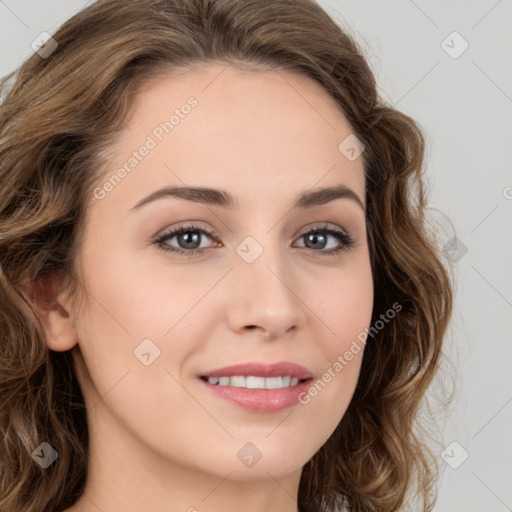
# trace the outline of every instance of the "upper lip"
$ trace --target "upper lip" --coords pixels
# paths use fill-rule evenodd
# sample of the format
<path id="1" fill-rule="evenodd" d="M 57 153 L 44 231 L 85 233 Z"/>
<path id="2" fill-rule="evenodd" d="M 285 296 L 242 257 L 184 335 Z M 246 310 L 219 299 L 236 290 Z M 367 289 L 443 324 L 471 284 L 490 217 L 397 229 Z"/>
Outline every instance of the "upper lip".
<path id="1" fill-rule="evenodd" d="M 289 362 L 280 362 L 271 364 L 259 362 L 249 362 L 245 363 L 215 369 L 201 375 L 203 377 L 239 376 L 252 376 L 269 377 L 286 376 L 295 377 L 301 380 L 312 378 L 313 374 L 303 366 Z"/>

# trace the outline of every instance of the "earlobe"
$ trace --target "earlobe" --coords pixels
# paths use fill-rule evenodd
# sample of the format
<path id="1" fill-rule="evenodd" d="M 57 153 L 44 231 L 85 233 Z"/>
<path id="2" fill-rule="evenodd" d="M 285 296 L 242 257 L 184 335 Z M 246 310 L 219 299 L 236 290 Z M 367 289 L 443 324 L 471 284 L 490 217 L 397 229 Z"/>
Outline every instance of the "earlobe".
<path id="1" fill-rule="evenodd" d="M 27 299 L 34 313 L 39 319 L 43 327 L 47 345 L 51 349 L 57 351 L 65 351 L 70 349 L 78 342 L 76 331 L 73 322 L 72 311 L 68 302 L 66 302 L 64 294 L 60 292 L 61 283 L 56 275 L 52 274 L 34 283 L 30 283 L 26 281 L 23 284 Z"/>

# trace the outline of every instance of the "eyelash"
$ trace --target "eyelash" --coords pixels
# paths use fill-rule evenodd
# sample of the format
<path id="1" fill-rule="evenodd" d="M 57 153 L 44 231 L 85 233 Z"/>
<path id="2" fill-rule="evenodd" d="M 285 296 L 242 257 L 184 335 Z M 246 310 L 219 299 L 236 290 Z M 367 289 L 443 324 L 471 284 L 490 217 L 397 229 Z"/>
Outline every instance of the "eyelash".
<path id="1" fill-rule="evenodd" d="M 327 250 L 317 250 L 309 248 L 310 251 L 321 253 L 321 256 L 334 257 L 343 251 L 349 251 L 355 244 L 354 239 L 347 233 L 344 230 L 330 226 L 324 225 L 305 232 L 300 235 L 299 239 L 309 234 L 316 233 L 314 234 L 322 233 L 331 235 L 338 240 L 341 244 L 338 248 Z M 169 247 L 164 241 L 186 232 L 198 232 L 211 238 L 216 241 L 213 233 L 195 225 L 190 224 L 163 234 L 157 238 L 154 242 L 162 251 L 183 255 L 185 254 L 189 255 L 203 252 L 205 248 L 185 249 L 173 247 Z"/>

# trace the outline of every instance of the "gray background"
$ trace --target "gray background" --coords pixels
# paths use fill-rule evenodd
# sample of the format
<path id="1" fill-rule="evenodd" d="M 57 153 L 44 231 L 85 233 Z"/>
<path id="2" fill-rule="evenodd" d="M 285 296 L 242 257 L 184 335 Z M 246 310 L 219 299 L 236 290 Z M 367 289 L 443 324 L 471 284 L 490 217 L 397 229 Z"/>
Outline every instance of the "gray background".
<path id="1" fill-rule="evenodd" d="M 439 498 L 434 512 L 499 512 L 512 511 L 512 375 L 509 368 L 512 360 L 512 169 L 512 67 L 512 2 L 508 0 L 462 1 L 391 0 L 386 2 L 375 0 L 323 0 L 319 3 L 345 28 L 357 38 L 374 70 L 382 97 L 418 121 L 427 135 L 426 169 L 431 193 L 431 220 L 437 227 L 441 243 L 446 245 L 456 234 L 458 242 L 447 255 L 456 283 L 454 316 L 446 343 L 446 354 L 452 362 L 445 380 L 455 379 L 457 394 L 451 414 L 443 424 L 445 443 L 438 453 L 442 474 Z M 88 3 L 83 0 L 0 0 L 0 75 L 17 67 L 32 52 L 31 43 L 43 30 L 53 34 L 60 24 Z M 469 46 L 466 51 L 454 58 L 463 49 L 464 39 Z M 448 37 L 454 30 L 461 35 Z"/>

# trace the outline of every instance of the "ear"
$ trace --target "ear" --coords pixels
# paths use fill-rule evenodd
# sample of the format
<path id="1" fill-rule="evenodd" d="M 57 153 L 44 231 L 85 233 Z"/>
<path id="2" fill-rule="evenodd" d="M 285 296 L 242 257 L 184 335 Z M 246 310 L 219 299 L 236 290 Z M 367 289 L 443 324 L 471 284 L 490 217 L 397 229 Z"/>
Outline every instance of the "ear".
<path id="1" fill-rule="evenodd" d="M 23 281 L 23 287 L 30 305 L 35 314 L 39 319 L 44 329 L 47 344 L 50 349 L 57 351 L 65 351 L 71 349 L 78 341 L 77 335 L 73 320 L 73 312 L 67 299 L 65 294 L 61 289 L 62 283 L 56 274 L 52 274 L 34 283 Z"/>

